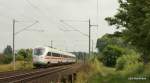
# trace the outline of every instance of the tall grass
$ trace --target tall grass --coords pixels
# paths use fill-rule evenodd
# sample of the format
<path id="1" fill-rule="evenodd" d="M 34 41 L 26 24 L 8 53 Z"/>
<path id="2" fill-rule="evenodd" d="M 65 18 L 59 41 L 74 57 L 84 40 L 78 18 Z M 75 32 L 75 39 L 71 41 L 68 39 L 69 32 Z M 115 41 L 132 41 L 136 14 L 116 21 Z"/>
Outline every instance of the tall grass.
<path id="1" fill-rule="evenodd" d="M 94 59 L 90 59 L 88 63 L 87 61 L 87 65 L 86 63 L 78 74 L 77 72 L 77 78 L 76 83 L 150 83 L 150 64 L 148 64 L 143 66 L 139 66 L 133 65 L 135 64 L 130 65 L 129 70 L 128 69 L 122 70 L 116 70 L 116 68 L 110 68 L 103 65 L 97 58 L 92 58 Z M 135 69 L 141 69 L 137 67 L 146 68 L 140 73 L 134 72 L 135 71 L 137 70 Z M 135 78 L 133 77 L 138 78 L 145 78 L 146 76 L 146 80 L 138 80 L 128 79 L 131 78 Z M 134 73 L 132 73 L 133 71 Z"/>
<path id="2" fill-rule="evenodd" d="M 26 70 L 34 68 L 33 67 L 32 62 L 24 63 L 24 61 L 16 61 L 16 70 Z M 0 72 L 13 71 L 13 63 L 9 63 L 11 64 L 1 64 L 0 67 Z"/>

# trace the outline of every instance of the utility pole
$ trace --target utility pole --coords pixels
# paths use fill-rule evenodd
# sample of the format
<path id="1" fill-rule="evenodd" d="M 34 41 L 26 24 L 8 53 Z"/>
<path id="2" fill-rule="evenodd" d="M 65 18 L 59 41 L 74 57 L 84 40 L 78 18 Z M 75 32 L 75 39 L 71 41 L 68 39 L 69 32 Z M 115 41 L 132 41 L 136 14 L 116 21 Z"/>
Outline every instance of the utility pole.
<path id="1" fill-rule="evenodd" d="M 51 40 L 51 48 L 53 48 L 53 40 Z"/>
<path id="2" fill-rule="evenodd" d="M 16 59 L 15 54 L 15 22 L 16 22 L 14 18 L 13 21 L 13 68 L 15 72 L 15 64 L 16 66 L 15 61 L 15 57 Z"/>
<path id="3" fill-rule="evenodd" d="M 89 18 L 89 57 L 91 54 L 91 27 L 94 26 L 99 26 L 97 25 L 91 25 L 91 22 Z"/>
<path id="4" fill-rule="evenodd" d="M 13 57 L 13 69 L 15 72 L 16 68 L 16 62 L 15 49 L 15 35 L 31 27 L 37 23 L 39 22 L 37 21 L 31 25 L 26 27 L 21 30 L 17 32 L 15 32 L 15 24 L 18 22 L 22 22 L 20 21 L 16 21 L 14 18 L 12 24 L 13 22 L 13 43 L 12 41 L 13 47 L 13 55 L 12 53 Z"/>
<path id="5" fill-rule="evenodd" d="M 89 18 L 89 57 L 91 54 L 91 23 Z"/>

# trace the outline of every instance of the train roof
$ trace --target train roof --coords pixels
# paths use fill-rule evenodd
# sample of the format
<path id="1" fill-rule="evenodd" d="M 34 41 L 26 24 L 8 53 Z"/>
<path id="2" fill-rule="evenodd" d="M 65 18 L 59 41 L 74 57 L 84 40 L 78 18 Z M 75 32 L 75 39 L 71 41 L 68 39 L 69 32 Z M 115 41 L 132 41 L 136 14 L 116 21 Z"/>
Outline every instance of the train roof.
<path id="1" fill-rule="evenodd" d="M 35 48 L 45 48 L 51 51 L 52 52 L 60 54 L 66 55 L 74 57 L 77 57 L 75 55 L 69 52 L 64 51 L 56 48 L 54 48 L 47 46 L 39 46 Z"/>

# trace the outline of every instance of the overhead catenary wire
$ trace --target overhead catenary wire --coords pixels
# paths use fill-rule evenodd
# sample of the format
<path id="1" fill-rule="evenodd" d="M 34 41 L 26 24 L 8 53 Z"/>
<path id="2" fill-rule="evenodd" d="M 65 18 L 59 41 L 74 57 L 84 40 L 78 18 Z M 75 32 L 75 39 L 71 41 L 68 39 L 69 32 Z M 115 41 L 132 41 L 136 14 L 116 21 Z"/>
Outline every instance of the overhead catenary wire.
<path id="1" fill-rule="evenodd" d="M 60 23 L 58 22 L 57 25 L 58 26 L 59 26 L 59 27 L 56 27 L 60 30 L 64 32 L 68 31 L 72 31 L 71 30 L 67 30 L 65 26 L 64 26 Z M 39 11 L 41 11 L 38 13 L 41 13 L 42 12 L 40 8 L 35 5 L 28 0 L 26 0 L 29 5 L 30 3 L 30 6 Z M 71 21 L 75 21 L 78 22 L 76 21 L 80 22 L 78 21 L 83 22 L 88 22 L 85 20 L 73 20 Z M 44 16 L 45 16 L 49 18 L 50 17 L 48 16 L 44 13 L 43 12 Z M 60 21 L 60 18 L 56 17 L 54 18 L 58 19 L 58 21 Z M 60 28 L 60 27 L 60 25 L 62 27 L 66 29 L 64 29 Z M 51 20 L 50 21 L 52 22 L 52 18 L 50 18 Z M 72 20 L 67 20 L 70 21 Z M 53 23 L 54 23 L 54 22 L 53 21 Z"/>
<path id="2" fill-rule="evenodd" d="M 16 35 L 23 31 L 28 29 L 29 28 L 30 28 L 34 25 L 38 23 L 38 21 L 37 21 L 32 24 L 16 32 L 15 31 L 15 35 Z"/>
<path id="3" fill-rule="evenodd" d="M 51 17 L 50 19 L 49 16 L 45 15 L 47 14 L 43 12 L 38 6 L 34 5 L 31 1 L 27 0 L 25 0 L 28 4 L 38 12 L 45 16 L 47 19 L 48 17 L 48 20 L 57 25 L 57 28 L 61 31 L 65 32 L 68 31 L 59 27 L 61 27 L 66 28 L 63 26 L 59 23 L 53 22 Z M 58 21 L 60 20 L 56 17 L 54 17 L 58 19 Z"/>
<path id="4" fill-rule="evenodd" d="M 28 28 L 26 31 L 35 31 L 40 32 L 44 32 L 44 30 L 32 29 L 29 30 Z"/>
<path id="5" fill-rule="evenodd" d="M 88 22 L 88 20 L 66 20 L 64 21 L 75 22 Z"/>
<path id="6" fill-rule="evenodd" d="M 85 36 L 89 36 L 86 34 L 75 28 L 76 28 L 66 23 L 63 23 L 73 29 L 73 30 L 62 29 L 62 28 L 60 28 L 60 26 L 66 28 L 59 23 L 57 23 L 57 26 L 59 26 L 59 27 L 57 27 L 60 30 L 64 32 L 67 32 L 67 31 L 76 31 Z M 40 11 L 41 14 L 41 9 L 39 9 L 38 7 L 33 4 L 29 0 L 26 0 L 32 7 L 37 10 Z M 87 20 L 76 20 L 76 21 L 80 21 L 80 22 L 88 22 Z M 63 21 L 56 17 L 57 19 L 60 20 L 61 23 Z M 48 16 L 46 16 L 46 14 L 45 15 L 47 18 Z M 53 22 L 51 21 L 51 22 Z M 58 24 L 60 24 L 58 25 Z M 68 20 L 69 21 L 69 20 Z M 70 20 L 71 21 L 71 20 Z M 73 20 L 72 20 L 73 21 Z M 59 26 L 60 25 L 60 26 Z"/>
<path id="7" fill-rule="evenodd" d="M 68 30 L 66 29 L 66 27 L 59 22 L 57 23 L 53 21 L 52 21 L 52 18 L 49 17 L 49 15 L 47 16 L 46 13 L 45 13 L 38 6 L 36 6 L 30 2 L 29 0 L 26 0 L 28 4 L 30 5 L 32 8 L 34 8 L 36 11 L 45 16 L 48 20 L 51 21 L 52 23 L 57 24 L 57 27 L 60 31 L 62 31 L 62 32 L 67 32 Z M 61 27 L 65 28 L 65 29 L 60 28 Z M 66 44 L 63 44 L 66 45 Z M 58 19 L 58 18 L 57 18 Z M 59 21 L 59 20 L 58 21 Z M 64 33 L 65 34 L 65 33 Z M 65 36 L 66 37 L 66 36 Z M 66 46 L 65 47 L 66 47 Z"/>
<path id="8" fill-rule="evenodd" d="M 70 25 L 69 24 L 66 25 L 65 23 L 65 26 L 64 25 L 62 25 L 62 23 L 60 22 L 60 18 L 57 17 L 55 17 L 57 19 L 57 22 L 53 19 L 54 17 L 50 17 L 50 14 L 48 13 L 48 15 L 44 11 L 43 12 L 41 8 L 39 8 L 40 7 L 32 3 L 31 0 L 29 1 L 29 0 L 26 0 L 28 4 L 33 8 L 34 8 L 35 10 L 47 18 L 47 19 L 50 20 L 53 24 L 56 24 L 57 27 L 60 31 L 64 32 L 64 34 L 67 34 L 65 32 L 69 32 L 69 31 L 76 31 L 76 32 L 79 32 L 81 35 L 88 37 L 89 36 L 81 31 Z M 80 20 L 80 22 L 85 22 L 85 20 Z M 68 29 L 67 27 L 72 28 L 72 30 Z M 79 20 L 76 20 L 76 22 L 78 21 L 79 22 Z M 72 21 L 73 22 L 73 20 Z M 68 26 L 66 27 L 66 26 Z M 62 27 L 64 27 L 62 28 Z M 70 21 L 71 21 L 71 20 Z M 54 21 L 55 21 L 55 22 Z M 66 36 L 65 37 L 66 37 Z"/>
<path id="9" fill-rule="evenodd" d="M 63 23 L 64 23 L 64 24 L 73 29 L 73 31 L 76 31 L 83 35 L 88 37 L 88 34 L 86 34 L 82 32 L 74 27 L 68 24 L 62 20 L 59 21 Z"/>

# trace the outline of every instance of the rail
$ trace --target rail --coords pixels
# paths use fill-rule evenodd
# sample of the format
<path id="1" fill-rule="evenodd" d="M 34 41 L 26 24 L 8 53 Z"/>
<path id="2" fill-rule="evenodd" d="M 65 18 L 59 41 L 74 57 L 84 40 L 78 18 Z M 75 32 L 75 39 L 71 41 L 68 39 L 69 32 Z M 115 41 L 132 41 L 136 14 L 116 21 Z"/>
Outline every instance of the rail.
<path id="1" fill-rule="evenodd" d="M 29 81 L 35 79 L 40 78 L 40 77 L 48 75 L 62 71 L 70 69 L 74 66 L 72 65 L 66 65 L 64 66 L 52 67 L 44 69 L 39 69 L 30 71 L 30 72 L 16 73 L 11 73 L 11 75 L 7 74 L 9 75 L 2 75 L 0 78 L 0 83 L 20 83 Z"/>

